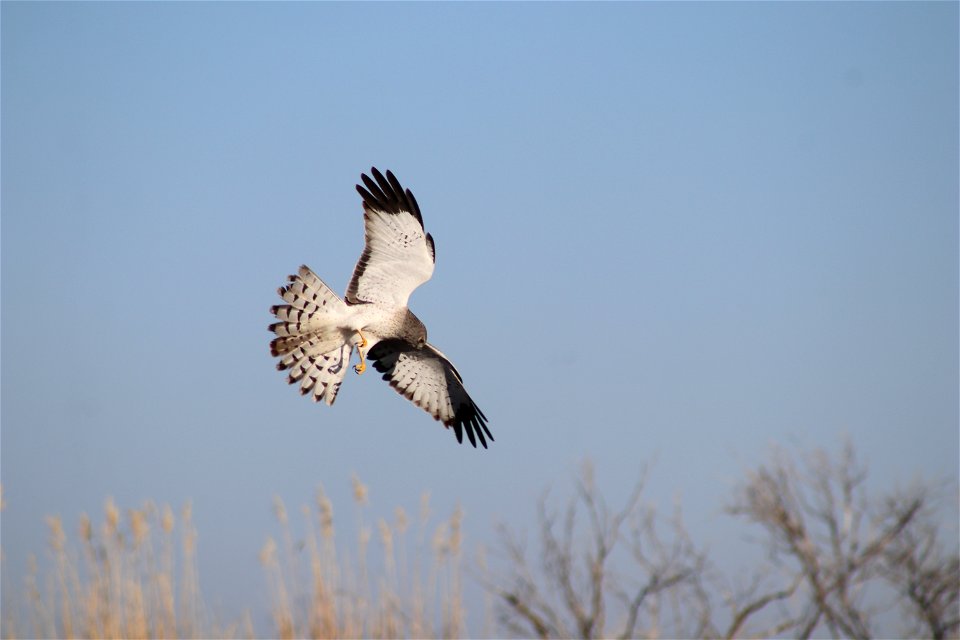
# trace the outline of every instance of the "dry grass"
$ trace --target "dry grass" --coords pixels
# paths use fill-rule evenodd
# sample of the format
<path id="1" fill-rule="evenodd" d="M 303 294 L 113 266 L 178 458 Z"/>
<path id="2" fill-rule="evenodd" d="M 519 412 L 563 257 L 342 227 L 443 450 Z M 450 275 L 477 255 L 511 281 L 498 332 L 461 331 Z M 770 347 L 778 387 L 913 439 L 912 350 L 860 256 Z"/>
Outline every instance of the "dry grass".
<path id="1" fill-rule="evenodd" d="M 464 614 L 462 606 L 462 511 L 457 508 L 448 521 L 439 523 L 428 540 L 430 512 L 428 495 L 423 496 L 416 528 L 413 557 L 408 554 L 410 521 L 405 510 L 397 508 L 390 523 L 384 517 L 377 520 L 375 530 L 379 545 L 375 570 L 371 570 L 368 552 L 375 531 L 366 521 L 367 488 L 354 477 L 354 494 L 358 536 L 355 556 L 338 549 L 335 535 L 333 506 L 322 490 L 318 490 L 314 505 L 300 508 L 305 530 L 302 541 L 294 542 L 285 506 L 279 498 L 275 500 L 274 511 L 281 529 L 280 545 L 271 537 L 265 542 L 260 558 L 267 575 L 273 615 L 278 636 L 282 638 L 308 637 L 315 638 L 347 637 L 395 638 L 460 637 L 464 631 Z"/>
<path id="2" fill-rule="evenodd" d="M 47 517 L 49 560 L 41 577 L 36 558 L 30 557 L 24 601 L 14 603 L 4 614 L 2 634 L 6 637 L 39 637 L 178 638 L 252 636 L 250 624 L 221 627 L 208 617 L 201 599 L 195 553 L 196 532 L 192 525 L 190 505 L 181 510 L 179 524 L 170 506 L 158 507 L 152 503 L 122 513 L 111 498 L 105 502 L 103 522 L 96 526 L 86 514 L 80 516 L 78 541 L 71 543 L 59 516 Z"/>
<path id="3" fill-rule="evenodd" d="M 355 548 L 337 547 L 332 501 L 319 489 L 313 505 L 301 507 L 303 530 L 296 539 L 283 502 L 276 497 L 273 508 L 279 525 L 279 542 L 269 536 L 260 553 L 271 602 L 252 607 L 257 612 L 269 605 L 275 628 L 266 632 L 267 637 L 294 638 L 372 637 L 455 638 L 465 634 L 465 618 L 462 603 L 462 510 L 456 509 L 449 519 L 431 527 L 429 497 L 424 494 L 414 526 L 404 509 L 397 507 L 390 522 L 380 517 L 372 527 L 367 521 L 367 487 L 354 477 L 354 507 L 358 537 Z M 147 638 L 255 637 L 249 614 L 232 625 L 223 625 L 210 614 L 201 596 L 196 560 L 196 534 L 188 504 L 177 519 L 169 506 L 158 507 L 151 503 L 123 512 L 108 498 L 102 522 L 96 526 L 87 515 L 81 515 L 77 540 L 70 540 L 59 517 L 49 517 L 48 559 L 39 563 L 32 557 L 21 600 L 4 609 L 3 637 L 80 637 Z"/>

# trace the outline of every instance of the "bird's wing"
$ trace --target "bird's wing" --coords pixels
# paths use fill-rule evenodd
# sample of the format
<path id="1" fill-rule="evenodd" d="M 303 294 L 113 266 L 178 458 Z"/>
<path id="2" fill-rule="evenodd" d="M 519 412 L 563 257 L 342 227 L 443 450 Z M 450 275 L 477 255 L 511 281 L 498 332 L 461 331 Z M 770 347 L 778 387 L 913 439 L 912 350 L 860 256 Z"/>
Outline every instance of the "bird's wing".
<path id="1" fill-rule="evenodd" d="M 365 247 L 355 268 L 346 292 L 346 301 L 351 304 L 373 303 L 405 308 L 412 290 L 432 277 L 435 259 L 433 238 L 424 232 L 422 218 L 417 202 L 409 189 L 405 190 L 389 170 L 385 176 L 372 167 L 373 179 L 364 174 L 360 175 L 365 186 L 356 185 L 363 200 L 365 231 Z"/>
<path id="2" fill-rule="evenodd" d="M 441 352 L 429 344 L 420 349 L 400 339 L 390 339 L 377 343 L 366 356 L 395 390 L 429 413 L 447 427 L 453 427 L 458 442 L 462 442 L 464 430 L 474 448 L 478 439 L 483 448 L 487 448 L 486 439 L 494 440 L 486 424 L 486 417 L 469 396 L 456 369 Z"/>

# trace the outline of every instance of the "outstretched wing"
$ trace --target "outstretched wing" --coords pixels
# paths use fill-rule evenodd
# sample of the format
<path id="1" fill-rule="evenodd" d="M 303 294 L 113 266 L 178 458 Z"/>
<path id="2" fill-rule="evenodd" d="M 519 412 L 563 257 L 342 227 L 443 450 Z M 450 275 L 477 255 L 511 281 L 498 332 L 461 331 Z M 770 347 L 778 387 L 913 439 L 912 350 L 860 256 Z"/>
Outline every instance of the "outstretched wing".
<path id="1" fill-rule="evenodd" d="M 385 178 L 375 167 L 370 170 L 376 181 L 364 174 L 360 175 L 365 186 L 356 187 L 363 199 L 365 230 L 365 246 L 347 289 L 346 300 L 349 304 L 374 303 L 397 307 L 405 307 L 413 290 L 432 276 L 435 256 L 433 238 L 424 232 L 422 218 L 417 202 L 410 190 L 404 190 L 394 175 L 388 170 Z"/>
<path id="2" fill-rule="evenodd" d="M 429 344 L 420 349 L 400 339 L 392 339 L 378 342 L 367 354 L 368 358 L 393 388 L 447 426 L 454 429 L 458 442 L 462 442 L 464 430 L 474 448 L 478 439 L 483 448 L 487 448 L 485 437 L 494 440 L 486 424 L 486 418 L 465 390 L 459 373 L 441 352 Z"/>

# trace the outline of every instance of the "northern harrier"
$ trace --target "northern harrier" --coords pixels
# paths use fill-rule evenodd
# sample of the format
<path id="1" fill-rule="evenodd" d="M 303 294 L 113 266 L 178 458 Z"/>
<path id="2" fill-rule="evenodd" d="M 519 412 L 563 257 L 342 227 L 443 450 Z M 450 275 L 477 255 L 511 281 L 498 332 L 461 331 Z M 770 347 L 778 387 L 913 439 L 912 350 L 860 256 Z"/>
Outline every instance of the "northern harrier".
<path id="1" fill-rule="evenodd" d="M 361 361 L 354 368 L 358 375 L 366 371 L 365 356 L 393 388 L 454 431 L 461 444 L 464 430 L 474 448 L 477 441 L 486 449 L 486 439 L 493 440 L 484 415 L 465 390 L 460 374 L 443 353 L 427 342 L 426 326 L 406 307 L 411 292 L 432 277 L 435 261 L 434 240 L 424 230 L 420 209 L 410 189 L 405 190 L 389 170 L 385 176 L 372 167 L 374 180 L 362 173 L 363 186 L 356 187 L 364 202 L 365 246 L 346 291 L 345 299 L 339 298 L 308 266 L 300 266 L 298 274 L 289 276 L 289 283 L 277 291 L 287 304 L 272 306 L 271 311 L 279 320 L 268 328 L 278 336 L 270 342 L 271 355 L 281 357 L 276 368 L 289 371 L 288 383 L 298 384 L 302 395 L 310 394 L 313 400 L 333 404 L 356 346 Z"/>

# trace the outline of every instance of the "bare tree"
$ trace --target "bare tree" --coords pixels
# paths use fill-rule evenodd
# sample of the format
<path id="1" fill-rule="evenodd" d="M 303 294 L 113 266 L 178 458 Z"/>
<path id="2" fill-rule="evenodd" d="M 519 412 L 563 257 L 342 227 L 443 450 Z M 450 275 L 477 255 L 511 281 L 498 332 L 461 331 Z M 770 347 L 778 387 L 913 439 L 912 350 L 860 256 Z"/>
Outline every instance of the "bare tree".
<path id="1" fill-rule="evenodd" d="M 498 617 L 505 630 L 520 637 L 559 638 L 637 637 L 663 635 L 667 624 L 667 635 L 683 635 L 674 625 L 693 621 L 695 636 L 703 632 L 697 625 L 701 618 L 675 609 L 696 599 L 689 597 L 676 598 L 676 594 L 697 589 L 697 577 L 704 571 L 703 555 L 693 546 L 678 515 L 674 519 L 671 539 L 667 542 L 659 532 L 653 508 L 640 503 L 644 485 L 642 476 L 620 510 L 612 510 L 596 489 L 591 464 L 585 463 L 576 481 L 576 493 L 562 514 L 549 507 L 546 494 L 537 504 L 540 533 L 540 563 L 534 568 L 528 562 L 525 542 L 505 528 L 501 530 L 506 563 L 510 568 L 507 576 L 485 578 L 486 587 L 498 597 Z"/>
<path id="2" fill-rule="evenodd" d="M 772 464 L 759 467 L 738 490 L 730 512 L 760 526 L 764 530 L 772 564 L 785 569 L 791 583 L 784 590 L 794 595 L 783 630 L 804 639 L 823 629 L 832 637 L 869 638 L 876 634 L 878 617 L 888 608 L 891 590 L 895 601 L 904 607 L 909 627 L 899 632 L 936 637 L 956 636 L 959 579 L 957 551 L 946 554 L 937 542 L 936 495 L 931 486 L 918 484 L 909 491 L 894 493 L 874 502 L 869 499 L 865 487 L 866 469 L 858 463 L 848 443 L 836 460 L 820 449 L 806 456 L 801 470 L 783 454 L 776 455 Z"/>
<path id="3" fill-rule="evenodd" d="M 728 513 L 760 527 L 766 557 L 760 557 L 745 586 L 731 588 L 737 581 L 720 574 L 691 540 L 677 511 L 665 531 L 653 508 L 642 503 L 643 476 L 620 510 L 612 510 L 597 489 L 588 463 L 576 480 L 576 492 L 562 513 L 550 507 L 546 494 L 538 504 L 539 543 L 534 564 L 529 561 L 525 540 L 507 529 L 501 529 L 505 570 L 500 576 L 483 575 L 484 584 L 497 600 L 498 619 L 504 632 L 521 637 L 557 638 L 724 637 L 820 636 L 866 638 L 877 634 L 935 638 L 958 637 L 960 568 L 956 545 L 946 552 L 938 539 L 940 508 L 937 489 L 918 483 L 912 489 L 869 500 L 865 487 L 866 472 L 848 444 L 835 459 L 820 449 L 802 457 L 800 466 L 782 452 L 749 474 L 736 491 Z M 902 609 L 898 621 L 883 615 L 894 606 Z"/>
<path id="4" fill-rule="evenodd" d="M 955 548 L 952 554 L 945 552 L 938 538 L 938 530 L 935 524 L 935 513 L 932 509 L 926 512 L 920 512 L 889 545 L 884 551 L 881 573 L 899 594 L 905 620 L 911 625 L 903 630 L 910 637 L 927 636 L 938 639 L 957 636 L 960 631 L 960 593 L 960 559 Z"/>

